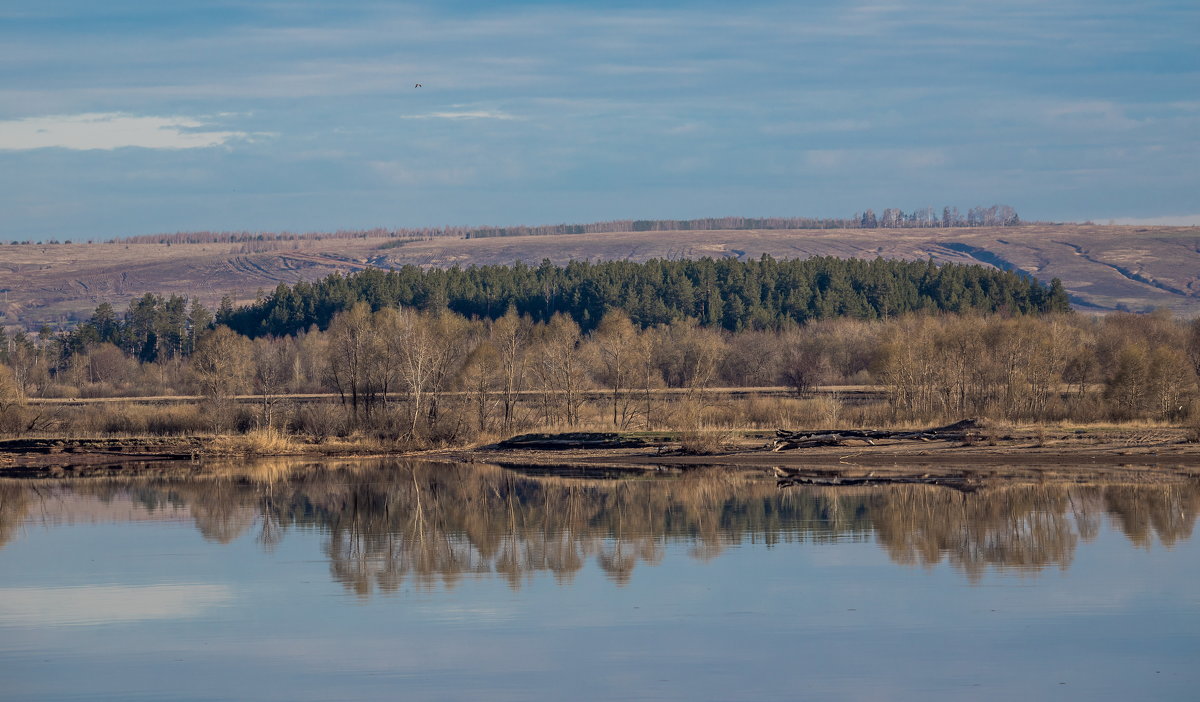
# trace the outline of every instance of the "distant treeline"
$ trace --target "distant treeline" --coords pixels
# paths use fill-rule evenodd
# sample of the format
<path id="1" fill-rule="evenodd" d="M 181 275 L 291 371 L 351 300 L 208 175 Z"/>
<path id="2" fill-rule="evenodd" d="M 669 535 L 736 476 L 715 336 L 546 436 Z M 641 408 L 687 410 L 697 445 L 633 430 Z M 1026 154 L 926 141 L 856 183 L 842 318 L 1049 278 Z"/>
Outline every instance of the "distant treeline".
<path id="1" fill-rule="evenodd" d="M 988 208 L 977 206 L 968 210 L 966 215 L 961 215 L 958 208 L 943 208 L 940 217 L 931 207 L 907 212 L 894 208 L 885 208 L 880 216 L 875 216 L 875 210 L 868 210 L 849 218 L 837 217 L 705 217 L 698 220 L 620 220 L 587 224 L 552 224 L 542 227 L 482 227 L 451 232 L 467 239 L 479 239 L 488 236 L 537 236 L 555 234 L 597 234 L 607 232 L 706 232 L 729 229 L 846 229 L 966 227 L 1016 227 L 1022 220 L 1009 205 L 993 205 Z"/>
<path id="2" fill-rule="evenodd" d="M 610 309 L 623 309 L 637 326 L 648 327 L 681 319 L 694 319 L 703 326 L 739 331 L 745 329 L 778 329 L 794 324 L 836 317 L 879 319 L 917 311 L 1044 313 L 1070 310 L 1067 295 L 1057 279 L 1048 286 L 1017 274 L 983 266 L 875 259 L 870 261 L 827 257 L 779 261 L 765 255 L 757 260 L 722 259 L 629 261 L 528 265 L 433 269 L 406 266 L 393 272 L 370 269 L 344 276 L 337 273 L 317 282 L 282 285 L 255 304 L 218 311 L 217 321 L 246 336 L 293 334 L 313 326 L 327 328 L 334 315 L 362 300 L 375 309 L 399 306 L 433 309 L 448 308 L 467 317 L 497 319 L 510 308 L 541 323 L 560 313 L 571 316 L 585 331 L 594 327 Z"/>
<path id="3" fill-rule="evenodd" d="M 111 239 L 108 243 L 207 244 L 218 243 L 292 242 L 335 239 L 390 238 L 400 237 L 413 238 L 427 238 L 444 235 L 441 228 L 396 230 L 385 228 L 373 228 L 361 230 L 339 230 L 332 232 L 309 232 L 305 233 L 281 232 L 221 231 L 223 232 L 202 231 L 150 234 Z"/>
<path id="4" fill-rule="evenodd" d="M 581 224 L 526 225 L 461 227 L 457 226 L 415 228 L 378 228 L 359 230 L 338 230 L 334 232 L 221 232 L 203 231 L 151 234 L 112 239 L 109 243 L 151 243 L 174 244 L 232 243 L 369 238 L 425 239 L 438 237 L 475 238 L 655 231 L 767 230 L 890 228 L 936 228 L 1019 225 L 1023 222 L 1011 206 L 997 204 L 989 207 L 975 206 L 962 215 L 956 207 L 944 207 L 939 215 L 931 206 L 906 213 L 899 208 L 886 208 L 877 216 L 874 210 L 868 209 L 849 218 L 778 217 L 770 218 L 726 217 L 677 220 L 615 220 Z"/>
<path id="5" fill-rule="evenodd" d="M 897 208 L 885 208 L 878 217 L 872 208 L 848 218 L 818 218 L 796 217 L 762 218 L 729 217 L 680 220 L 619 220 L 586 224 L 563 224 L 543 226 L 482 227 L 471 229 L 446 231 L 467 238 L 601 233 L 609 232 L 678 231 L 745 230 L 844 229 L 873 228 L 922 228 L 992 226 L 1016 226 L 1022 223 L 1015 210 L 1008 205 L 994 205 L 990 207 L 979 206 L 970 208 L 965 216 L 955 207 L 944 207 L 939 217 L 933 208 L 923 208 L 906 213 Z"/>

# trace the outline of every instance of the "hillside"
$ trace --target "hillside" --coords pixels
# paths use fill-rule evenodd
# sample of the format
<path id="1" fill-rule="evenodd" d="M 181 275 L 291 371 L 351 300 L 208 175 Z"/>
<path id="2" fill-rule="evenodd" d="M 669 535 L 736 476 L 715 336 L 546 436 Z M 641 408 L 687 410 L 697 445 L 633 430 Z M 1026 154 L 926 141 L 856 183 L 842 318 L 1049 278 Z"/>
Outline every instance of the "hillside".
<path id="1" fill-rule="evenodd" d="M 1126 227 L 1087 225 L 1028 225 L 1019 227 L 939 229 L 772 230 L 632 232 L 460 239 L 445 237 L 401 243 L 387 238 L 335 239 L 239 244 L 185 244 L 115 243 L 0 246 L 0 325 L 33 328 L 87 317 L 98 303 L 108 301 L 119 308 L 146 292 L 195 296 L 211 307 L 226 293 L 239 302 L 253 299 L 259 290 L 366 267 L 439 266 L 550 261 L 719 257 L 757 258 L 765 253 L 777 258 L 837 257 L 926 259 L 1016 268 L 1045 281 L 1060 278 L 1080 311 L 1143 310 L 1163 306 L 1188 317 L 1200 314 L 1200 227 Z"/>

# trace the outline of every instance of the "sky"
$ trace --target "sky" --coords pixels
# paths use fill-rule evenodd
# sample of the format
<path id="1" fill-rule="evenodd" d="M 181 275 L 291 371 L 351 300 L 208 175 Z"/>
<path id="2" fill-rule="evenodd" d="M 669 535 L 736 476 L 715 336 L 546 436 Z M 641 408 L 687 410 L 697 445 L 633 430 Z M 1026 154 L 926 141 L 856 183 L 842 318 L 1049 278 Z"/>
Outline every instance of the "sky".
<path id="1" fill-rule="evenodd" d="M 4 0 L 0 19 L 0 240 L 85 239 L 176 231 L 318 231 L 380 227 L 539 224 L 617 219 L 728 216 L 848 216 L 865 209 L 1011 204 L 1026 220 L 1200 223 L 1200 8 L 1194 0 L 911 0 L 759 2 L 442 0 L 438 2 L 215 0 Z"/>

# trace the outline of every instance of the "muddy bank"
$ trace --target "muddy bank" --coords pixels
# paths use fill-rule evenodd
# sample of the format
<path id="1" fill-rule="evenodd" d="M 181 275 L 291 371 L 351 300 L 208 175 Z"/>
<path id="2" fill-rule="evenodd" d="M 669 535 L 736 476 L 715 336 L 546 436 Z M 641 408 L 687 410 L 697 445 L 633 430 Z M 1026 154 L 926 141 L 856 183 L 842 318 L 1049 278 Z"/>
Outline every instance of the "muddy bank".
<path id="1" fill-rule="evenodd" d="M 1187 430 L 1174 428 L 1102 428 L 1098 429 L 1027 429 L 987 433 L 964 440 L 876 441 L 849 439 L 838 444 L 777 451 L 774 432 L 753 432 L 727 436 L 720 451 L 702 455 L 684 453 L 681 438 L 663 434 L 631 441 L 629 436 L 612 434 L 530 435 L 526 439 L 477 448 L 457 448 L 422 451 L 381 451 L 378 445 L 294 443 L 278 454 L 301 459 L 388 457 L 489 464 L 561 475 L 623 472 L 682 472 L 702 467 L 765 473 L 789 484 L 853 484 L 912 482 L 966 486 L 982 481 L 1074 481 L 1122 479 L 1140 483 L 1200 479 L 1200 444 L 1190 442 Z M 223 454 L 213 450 L 220 437 L 176 437 L 168 438 L 32 439 L 0 441 L 0 477 L 112 475 L 146 470 L 148 466 L 196 466 L 213 459 L 255 460 L 267 454 Z M 579 448 L 563 444 L 583 437 Z"/>
<path id="2" fill-rule="evenodd" d="M 849 439 L 837 445 L 821 445 L 791 450 L 772 450 L 778 446 L 773 433 L 750 434 L 730 439 L 722 451 L 701 455 L 681 453 L 679 442 L 665 441 L 644 448 L 507 449 L 500 445 L 459 452 L 442 452 L 445 457 L 468 462 L 491 463 L 513 468 L 537 466 L 565 471 L 592 468 L 674 471 L 705 467 L 768 472 L 791 484 L 854 484 L 916 482 L 962 486 L 985 481 L 1082 481 L 1120 479 L 1136 482 L 1155 482 L 1200 479 L 1200 444 L 1190 443 L 1185 429 L 1114 429 L 1090 430 L 1016 430 L 963 440 L 873 441 Z"/>
<path id="3" fill-rule="evenodd" d="M 271 451 L 238 451 L 236 437 L 208 437 L 121 437 L 99 438 L 44 438 L 0 440 L 0 477 L 11 477 L 51 471 L 75 470 L 88 467 L 118 472 L 122 466 L 145 465 L 151 463 L 174 463 L 233 458 L 249 460 L 277 456 L 317 459 L 364 457 L 400 454 L 381 450 L 378 444 L 331 443 L 327 444 L 290 442 L 282 449 Z"/>
<path id="4" fill-rule="evenodd" d="M 190 459 L 203 451 L 208 440 L 197 437 L 115 437 L 109 438 L 74 439 L 41 438 L 0 440 L 0 471 L 10 468 L 31 465 L 78 464 L 83 465 L 96 463 L 145 460 L 169 460 Z"/>
<path id="5" fill-rule="evenodd" d="M 809 485 L 828 486 L 877 486 L 903 484 L 924 484 L 970 491 L 1000 484 L 1086 484 L 1109 483 L 1138 484 L 1174 484 L 1200 481 L 1200 457 L 1190 455 L 1183 460 L 1164 460 L 1152 455 L 1083 457 L 1067 453 L 1041 454 L 1031 461 L 1016 455 L 875 454 L 857 457 L 827 456 L 781 456 L 777 454 L 745 453 L 698 456 L 662 456 L 607 452 L 602 455 L 558 452 L 553 456 L 528 452 L 513 454 L 482 452 L 445 457 L 460 461 L 493 464 L 523 472 L 582 477 L 595 477 L 620 471 L 633 472 L 677 473 L 703 469 L 759 473 L 775 479 L 780 488 Z"/>

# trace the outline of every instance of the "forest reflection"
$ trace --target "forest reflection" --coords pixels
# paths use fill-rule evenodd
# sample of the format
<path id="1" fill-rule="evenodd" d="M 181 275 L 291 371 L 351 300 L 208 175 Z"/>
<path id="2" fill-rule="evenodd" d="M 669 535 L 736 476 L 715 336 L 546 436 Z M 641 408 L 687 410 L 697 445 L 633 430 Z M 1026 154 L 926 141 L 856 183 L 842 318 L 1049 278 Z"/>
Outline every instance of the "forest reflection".
<path id="1" fill-rule="evenodd" d="M 0 546 L 17 536 L 25 520 L 52 522 L 124 518 L 103 510 L 121 502 L 148 519 L 190 517 L 204 538 L 225 544 L 252 531 L 263 548 L 270 551 L 292 530 L 319 530 L 333 578 L 358 595 L 396 591 L 407 584 L 420 588 L 452 587 L 466 577 L 499 576 L 515 589 L 536 575 L 547 572 L 567 584 L 591 561 L 618 584 L 628 583 L 637 566 L 661 563 L 669 544 L 685 543 L 693 557 L 711 560 L 733 545 L 876 540 L 896 564 L 928 567 L 945 561 L 976 583 L 992 568 L 1034 573 L 1050 567 L 1069 568 L 1079 542 L 1096 538 L 1105 517 L 1137 547 L 1150 547 L 1155 540 L 1167 547 L 1190 537 L 1200 506 L 1200 484 L 1142 485 L 1003 485 L 968 493 L 933 486 L 819 487 L 779 490 L 774 481 L 752 474 L 702 470 L 671 478 L 586 479 L 530 475 L 494 466 L 378 461 L 331 463 L 267 463 L 250 466 L 208 466 L 201 475 L 181 476 L 165 471 L 151 477 L 0 482 Z"/>

